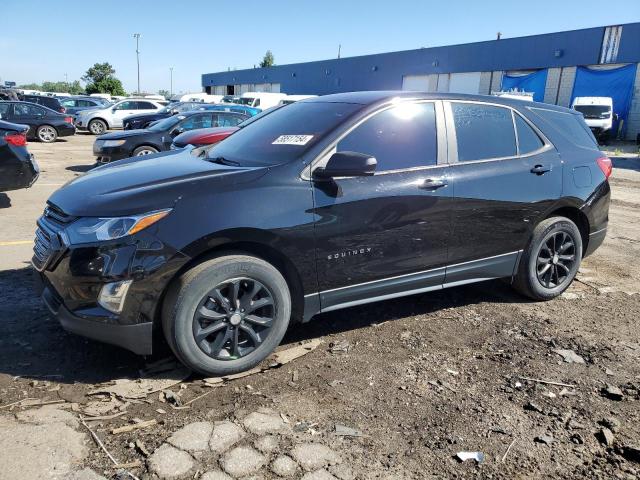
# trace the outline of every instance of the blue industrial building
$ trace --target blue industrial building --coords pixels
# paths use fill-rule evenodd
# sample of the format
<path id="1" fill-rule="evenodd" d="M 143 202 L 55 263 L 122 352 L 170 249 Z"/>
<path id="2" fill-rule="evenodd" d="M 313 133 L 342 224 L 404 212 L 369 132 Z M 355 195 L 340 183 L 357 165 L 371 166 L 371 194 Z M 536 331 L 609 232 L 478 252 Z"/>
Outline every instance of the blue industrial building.
<path id="1" fill-rule="evenodd" d="M 484 94 L 507 89 L 517 88 L 534 93 L 535 100 L 566 106 L 577 96 L 611 96 L 614 100 L 614 109 L 622 121 L 618 126 L 620 135 L 635 139 L 640 130 L 640 23 L 600 27 L 532 36 L 352 57 L 260 68 L 202 74 L 203 91 L 213 94 L 239 94 L 249 91 L 268 91 L 292 94 L 323 94 L 363 90 L 411 90 Z"/>

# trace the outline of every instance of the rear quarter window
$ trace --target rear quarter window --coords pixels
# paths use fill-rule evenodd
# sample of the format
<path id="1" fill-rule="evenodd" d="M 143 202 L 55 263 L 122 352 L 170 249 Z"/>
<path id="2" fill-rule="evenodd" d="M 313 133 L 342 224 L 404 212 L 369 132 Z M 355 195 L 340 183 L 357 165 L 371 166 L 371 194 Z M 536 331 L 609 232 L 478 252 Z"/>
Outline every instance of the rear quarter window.
<path id="1" fill-rule="evenodd" d="M 591 149 L 598 148 L 597 141 L 589 129 L 581 115 L 567 112 L 563 112 L 538 108 L 529 108 L 532 112 L 541 117 L 549 123 L 564 136 L 570 141 L 576 145 Z"/>

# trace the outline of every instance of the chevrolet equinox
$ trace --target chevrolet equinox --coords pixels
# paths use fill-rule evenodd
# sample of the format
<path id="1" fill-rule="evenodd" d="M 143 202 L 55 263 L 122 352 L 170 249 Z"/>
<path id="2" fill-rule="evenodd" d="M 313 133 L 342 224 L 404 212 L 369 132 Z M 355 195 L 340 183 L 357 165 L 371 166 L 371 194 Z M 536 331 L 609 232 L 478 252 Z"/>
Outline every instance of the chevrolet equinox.
<path id="1" fill-rule="evenodd" d="M 180 151 L 115 162 L 74 179 L 51 196 L 37 227 L 33 261 L 44 302 L 67 331 L 121 346 L 139 354 L 151 354 L 153 332 L 160 329 L 176 356 L 192 369 L 207 375 L 223 375 L 243 371 L 257 364 L 278 346 L 290 322 L 306 322 L 317 313 L 491 279 L 507 278 L 519 292 L 535 300 L 549 300 L 561 294 L 572 282 L 583 258 L 603 243 L 608 221 L 611 163 L 601 152 L 579 112 L 551 105 L 483 96 L 405 92 L 358 92 L 323 96 L 297 102 L 243 128 L 203 154 Z"/>

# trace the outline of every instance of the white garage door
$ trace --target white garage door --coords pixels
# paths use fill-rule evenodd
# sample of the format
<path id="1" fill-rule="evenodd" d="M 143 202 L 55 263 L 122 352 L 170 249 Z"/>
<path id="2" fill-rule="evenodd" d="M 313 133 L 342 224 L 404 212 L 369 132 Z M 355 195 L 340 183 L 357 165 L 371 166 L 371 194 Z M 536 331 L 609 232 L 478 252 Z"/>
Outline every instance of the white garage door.
<path id="1" fill-rule="evenodd" d="M 481 72 L 473 72 L 471 73 L 456 73 L 450 75 L 449 86 L 449 92 L 454 93 L 479 94 Z"/>
<path id="2" fill-rule="evenodd" d="M 403 82 L 402 89 L 412 91 L 428 91 L 429 87 L 429 75 L 407 75 L 403 77 Z"/>

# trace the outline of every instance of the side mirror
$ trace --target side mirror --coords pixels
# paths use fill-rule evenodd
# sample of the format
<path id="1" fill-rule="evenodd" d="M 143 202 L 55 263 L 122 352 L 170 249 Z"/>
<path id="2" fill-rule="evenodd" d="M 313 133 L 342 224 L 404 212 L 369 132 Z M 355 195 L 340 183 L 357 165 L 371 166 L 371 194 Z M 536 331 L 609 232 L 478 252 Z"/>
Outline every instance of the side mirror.
<path id="1" fill-rule="evenodd" d="M 114 113 L 118 110 L 116 109 L 118 108 L 114 107 L 110 110 Z"/>
<path id="2" fill-rule="evenodd" d="M 180 127 L 177 127 L 171 131 L 170 134 L 170 135 L 174 137 L 185 132 L 185 129 Z"/>
<path id="3" fill-rule="evenodd" d="M 329 159 L 325 167 L 316 168 L 313 173 L 313 177 L 321 179 L 328 179 L 336 177 L 347 177 L 372 176 L 375 172 L 377 164 L 377 160 L 373 157 L 369 155 L 356 152 L 346 151 L 334 153 Z"/>

